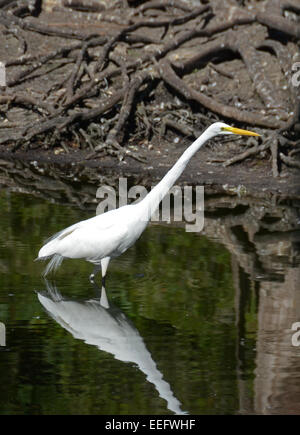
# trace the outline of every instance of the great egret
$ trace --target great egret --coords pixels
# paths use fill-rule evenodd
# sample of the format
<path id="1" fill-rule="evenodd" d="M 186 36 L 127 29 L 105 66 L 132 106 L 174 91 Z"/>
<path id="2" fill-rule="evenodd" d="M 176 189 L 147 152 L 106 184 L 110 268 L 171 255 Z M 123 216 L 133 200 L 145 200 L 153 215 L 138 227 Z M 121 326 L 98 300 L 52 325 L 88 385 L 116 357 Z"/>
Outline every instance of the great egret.
<path id="1" fill-rule="evenodd" d="M 232 134 L 254 136 L 260 136 L 259 134 L 229 126 L 225 123 L 217 122 L 208 127 L 186 150 L 174 165 L 163 178 L 146 196 L 143 200 L 136 204 L 126 205 L 83 221 L 78 222 L 54 235 L 47 242 L 39 251 L 38 259 L 43 260 L 50 259 L 44 273 L 44 277 L 51 271 L 57 269 L 65 257 L 75 259 L 82 258 L 94 264 L 94 270 L 89 279 L 94 280 L 96 274 L 101 270 L 103 284 L 110 259 L 119 256 L 132 246 L 145 229 L 151 217 L 164 197 L 182 173 L 192 156 L 210 139 L 218 135 L 225 135 Z"/>

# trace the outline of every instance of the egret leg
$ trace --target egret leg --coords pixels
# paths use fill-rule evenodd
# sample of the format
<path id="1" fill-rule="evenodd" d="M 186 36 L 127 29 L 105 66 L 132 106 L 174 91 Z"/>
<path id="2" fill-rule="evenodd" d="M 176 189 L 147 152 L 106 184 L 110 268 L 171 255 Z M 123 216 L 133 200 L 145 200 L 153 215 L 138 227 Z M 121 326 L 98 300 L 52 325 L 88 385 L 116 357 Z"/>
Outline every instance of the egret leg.
<path id="1" fill-rule="evenodd" d="M 101 260 L 102 279 L 102 286 L 105 287 L 106 272 L 110 261 L 110 257 L 106 257 Z"/>
<path id="2" fill-rule="evenodd" d="M 94 284 L 94 281 L 95 277 L 97 274 L 101 269 L 101 264 L 99 264 L 95 266 L 92 274 L 90 274 L 89 278 L 91 283 Z"/>
<path id="3" fill-rule="evenodd" d="M 107 298 L 106 291 L 104 286 L 102 286 L 101 293 L 100 302 L 101 306 L 105 308 L 109 308 L 109 303 Z"/>

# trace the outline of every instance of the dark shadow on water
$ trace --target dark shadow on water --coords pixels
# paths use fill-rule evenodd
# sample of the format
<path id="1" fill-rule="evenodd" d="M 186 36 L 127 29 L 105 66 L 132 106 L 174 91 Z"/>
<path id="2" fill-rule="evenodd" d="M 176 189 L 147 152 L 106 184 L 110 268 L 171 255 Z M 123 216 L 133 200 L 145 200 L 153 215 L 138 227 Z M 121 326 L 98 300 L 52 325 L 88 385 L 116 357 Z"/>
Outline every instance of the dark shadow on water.
<path id="1" fill-rule="evenodd" d="M 273 197 L 261 199 L 257 198 L 210 198 L 206 203 L 207 216 L 205 225 L 206 235 L 221 242 L 231 254 L 231 264 L 235 293 L 235 303 L 237 334 L 236 350 L 240 409 L 239 413 L 280 414 L 300 414 L 299 350 L 300 342 L 296 340 L 296 327 L 300 319 L 300 205 L 298 199 L 289 200 Z M 218 210 L 227 206 L 227 214 L 220 217 Z M 251 378 L 254 382 L 251 395 L 249 388 Z M 245 206 L 241 213 L 241 205 Z"/>

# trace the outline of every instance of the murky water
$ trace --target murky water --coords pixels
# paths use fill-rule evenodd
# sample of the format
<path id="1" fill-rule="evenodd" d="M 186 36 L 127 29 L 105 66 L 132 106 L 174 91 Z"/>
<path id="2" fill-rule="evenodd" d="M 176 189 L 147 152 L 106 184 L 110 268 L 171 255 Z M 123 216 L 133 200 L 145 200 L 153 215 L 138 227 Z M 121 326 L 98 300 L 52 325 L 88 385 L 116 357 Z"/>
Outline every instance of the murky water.
<path id="1" fill-rule="evenodd" d="M 44 240 L 50 235 L 78 220 L 89 217 L 91 213 L 6 190 L 0 193 L 0 336 L 0 414 L 175 414 L 300 413 L 300 348 L 296 322 L 300 322 L 300 291 L 298 209 L 288 204 L 261 204 L 230 200 L 210 199 L 206 204 L 205 234 L 187 233 L 182 227 L 151 225 L 134 247 L 110 264 L 105 290 L 93 287 L 87 278 L 93 266 L 81 260 L 65 260 L 54 279 L 46 281 L 40 276 L 45 264 L 33 261 Z"/>

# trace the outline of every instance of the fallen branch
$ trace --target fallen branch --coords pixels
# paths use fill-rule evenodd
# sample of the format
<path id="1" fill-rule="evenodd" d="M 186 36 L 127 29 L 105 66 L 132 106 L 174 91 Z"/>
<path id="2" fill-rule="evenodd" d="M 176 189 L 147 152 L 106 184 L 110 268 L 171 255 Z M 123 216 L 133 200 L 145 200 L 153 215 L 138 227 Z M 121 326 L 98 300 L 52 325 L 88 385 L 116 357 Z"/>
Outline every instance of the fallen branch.
<path id="1" fill-rule="evenodd" d="M 187 100 L 194 100 L 211 111 L 220 115 L 225 118 L 229 118 L 250 125 L 261 126 L 267 128 L 279 128 L 282 124 L 282 122 L 268 118 L 260 113 L 249 112 L 244 110 L 242 111 L 233 107 L 225 105 L 189 87 L 173 70 L 169 61 L 165 59 L 159 62 L 161 76 L 164 81 L 182 95 Z"/>
<path id="2" fill-rule="evenodd" d="M 224 165 L 222 166 L 226 167 L 236 163 L 244 160 L 251 156 L 253 156 L 261 152 L 265 151 L 269 148 L 270 148 L 270 142 L 261 145 L 257 145 L 240 154 L 236 155 L 222 164 Z"/>
<path id="3" fill-rule="evenodd" d="M 256 146 L 224 163 L 230 165 L 267 149 L 272 153 L 272 169 L 274 177 L 279 174 L 282 153 L 291 157 L 291 150 L 298 141 L 297 124 L 299 120 L 299 91 L 291 86 L 292 66 L 297 60 L 299 33 L 289 12 L 299 13 L 297 0 L 273 0 L 252 10 L 226 2 L 221 14 L 214 2 L 193 8 L 181 0 L 150 0 L 135 7 L 124 2 L 121 7 L 111 6 L 105 9 L 100 4 L 79 0 L 63 2 L 59 9 L 65 16 L 49 15 L 49 23 L 32 16 L 26 2 L 9 2 L 0 11 L 0 22 L 5 28 L 0 36 L 5 43 L 6 87 L 0 90 L 0 114 L 9 120 L 1 124 L 0 143 L 11 143 L 13 149 L 41 146 L 50 147 L 60 142 L 66 151 L 75 141 L 81 149 L 90 149 L 94 156 L 112 155 L 121 158 L 125 155 L 134 155 L 134 148 L 123 143 L 125 130 L 130 143 L 163 139 L 167 127 L 185 136 L 197 136 L 206 125 L 220 119 L 275 131 L 273 142 Z M 32 47 L 45 46 L 45 35 L 51 35 L 51 50 L 36 54 Z M 89 12 L 89 22 L 80 11 L 75 24 L 68 20 L 72 13 L 69 8 Z M 10 46 L 14 46 L 26 52 L 12 59 Z M 21 116 L 17 121 L 15 131 L 11 127 L 16 105 Z M 271 29 L 280 30 L 284 27 L 284 36 L 276 39 Z M 273 62 L 278 68 L 270 73 L 270 66 Z M 71 38 L 78 39 L 74 43 L 63 42 Z M 26 117 L 30 109 L 30 123 Z M 197 125 L 197 132 L 190 126 Z M 19 41 L 11 38 L 12 33 Z M 289 13 L 283 16 L 286 9 Z"/>

